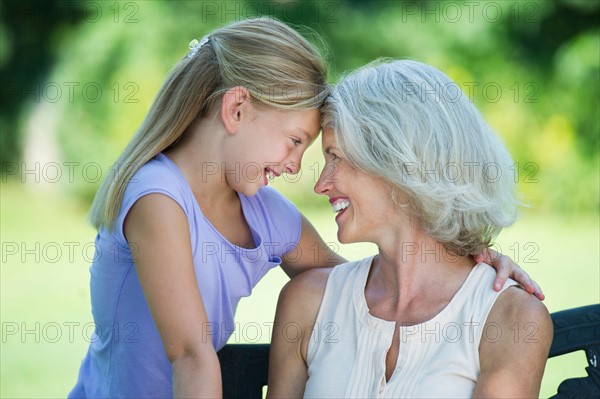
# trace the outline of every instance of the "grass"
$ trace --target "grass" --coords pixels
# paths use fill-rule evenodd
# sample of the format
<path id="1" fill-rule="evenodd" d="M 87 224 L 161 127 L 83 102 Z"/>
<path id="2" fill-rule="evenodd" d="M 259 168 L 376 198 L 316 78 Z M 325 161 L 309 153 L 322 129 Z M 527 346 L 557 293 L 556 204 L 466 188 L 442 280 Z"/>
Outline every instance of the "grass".
<path id="1" fill-rule="evenodd" d="M 1 184 L 0 239 L 2 243 L 0 278 L 0 315 L 2 330 L 0 360 L 0 398 L 46 398 L 65 397 L 75 382 L 79 365 L 88 346 L 92 320 L 89 299 L 89 261 L 92 255 L 95 231 L 85 223 L 85 210 L 75 201 L 56 194 L 27 191 L 23 186 Z M 545 303 L 550 312 L 600 302 L 599 239 L 598 217 L 556 217 L 528 215 L 514 227 L 503 232 L 499 240 L 500 247 L 526 269 L 542 286 L 547 297 Z M 274 270 L 260 282 L 252 296 L 243 300 L 239 306 L 236 320 L 239 327 L 230 342 L 268 342 L 270 337 L 270 323 L 273 319 L 278 291 L 288 278 L 279 270 Z M 541 396 L 547 397 L 555 393 L 558 383 L 566 378 L 584 375 L 585 356 L 580 352 L 549 360 L 543 382 Z M 333 216 L 328 210 L 308 209 L 305 213 L 328 242 L 336 242 Z M 339 246 L 340 254 L 352 260 L 373 253 L 373 245 L 359 245 Z"/>

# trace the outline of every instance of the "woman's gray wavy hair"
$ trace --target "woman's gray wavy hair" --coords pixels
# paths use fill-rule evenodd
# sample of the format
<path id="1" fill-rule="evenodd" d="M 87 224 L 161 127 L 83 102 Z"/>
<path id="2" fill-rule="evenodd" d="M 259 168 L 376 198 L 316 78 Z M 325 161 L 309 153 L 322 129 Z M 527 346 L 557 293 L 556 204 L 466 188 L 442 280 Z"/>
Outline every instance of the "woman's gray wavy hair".
<path id="1" fill-rule="evenodd" d="M 439 70 L 425 64 L 410 60 L 378 60 L 344 77 L 327 99 L 322 112 L 322 126 L 333 130 L 337 144 L 351 165 L 386 180 L 391 183 L 393 198 L 398 198 L 398 189 L 407 200 L 402 204 L 417 218 L 427 233 L 456 255 L 479 254 L 502 229 L 515 221 L 519 202 L 515 193 L 513 162 L 507 150 L 457 84 Z"/>

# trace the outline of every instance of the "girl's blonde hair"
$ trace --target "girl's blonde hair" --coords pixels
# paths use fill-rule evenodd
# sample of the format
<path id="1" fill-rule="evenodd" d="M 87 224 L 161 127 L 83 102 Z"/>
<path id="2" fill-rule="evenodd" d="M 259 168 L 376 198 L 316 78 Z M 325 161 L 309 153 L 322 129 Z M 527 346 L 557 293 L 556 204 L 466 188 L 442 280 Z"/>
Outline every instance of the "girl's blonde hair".
<path id="1" fill-rule="evenodd" d="M 94 199 L 89 216 L 90 221 L 98 230 L 102 227 L 111 229 L 115 226 L 122 200 L 127 184 L 139 168 L 159 153 L 173 145 L 195 119 L 205 117 L 216 99 L 232 87 L 243 86 L 249 91 L 253 101 L 260 104 L 281 109 L 308 110 L 320 107 L 328 93 L 326 82 L 327 69 L 323 57 L 313 45 L 292 28 L 274 19 L 257 18 L 231 23 L 214 31 L 207 36 L 208 40 L 197 52 L 193 50 L 176 64 L 161 88 L 141 126 L 118 159 L 112 170 L 119 172 L 105 178 Z"/>
<path id="2" fill-rule="evenodd" d="M 515 221 L 517 207 L 520 203 L 516 197 L 512 160 L 508 151 L 458 85 L 436 68 L 411 60 L 378 60 L 348 75 L 333 89 L 322 110 L 322 127 L 333 129 L 337 143 L 352 166 L 389 181 L 393 200 L 401 193 L 406 199 L 401 205 L 417 218 L 426 232 L 456 255 L 479 254 L 502 229 Z"/>

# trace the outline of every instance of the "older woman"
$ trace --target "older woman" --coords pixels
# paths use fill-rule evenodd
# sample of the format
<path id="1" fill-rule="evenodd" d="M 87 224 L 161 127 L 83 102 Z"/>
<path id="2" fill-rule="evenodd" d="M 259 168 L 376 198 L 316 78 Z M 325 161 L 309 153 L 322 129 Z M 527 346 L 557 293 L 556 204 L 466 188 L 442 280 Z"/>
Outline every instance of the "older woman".
<path id="1" fill-rule="evenodd" d="M 502 228 L 514 223 L 518 202 L 515 197 L 510 155 L 460 89 L 444 74 L 432 67 L 413 61 L 396 61 L 371 64 L 344 78 L 324 107 L 322 143 L 326 164 L 314 191 L 327 196 L 336 215 L 339 242 L 373 242 L 379 247 L 378 255 L 325 270 L 311 270 L 288 283 L 280 297 L 273 334 L 269 380 L 269 397 L 353 397 L 368 398 L 391 397 L 537 397 L 552 336 L 552 324 L 545 306 L 510 279 L 498 293 L 491 288 L 495 275 L 493 269 L 474 260 L 473 255 L 483 251 Z"/>

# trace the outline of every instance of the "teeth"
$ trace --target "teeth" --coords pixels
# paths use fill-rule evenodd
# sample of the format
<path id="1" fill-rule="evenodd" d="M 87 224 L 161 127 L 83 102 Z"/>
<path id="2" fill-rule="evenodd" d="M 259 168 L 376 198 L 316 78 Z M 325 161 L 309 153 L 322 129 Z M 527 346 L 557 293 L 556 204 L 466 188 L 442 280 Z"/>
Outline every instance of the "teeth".
<path id="1" fill-rule="evenodd" d="M 350 206 L 350 202 L 348 201 L 341 201 L 332 205 L 332 211 L 335 213 L 347 208 Z"/>
<path id="2" fill-rule="evenodd" d="M 270 170 L 268 170 L 268 180 L 271 182 L 275 181 L 274 180 L 274 172 Z"/>

